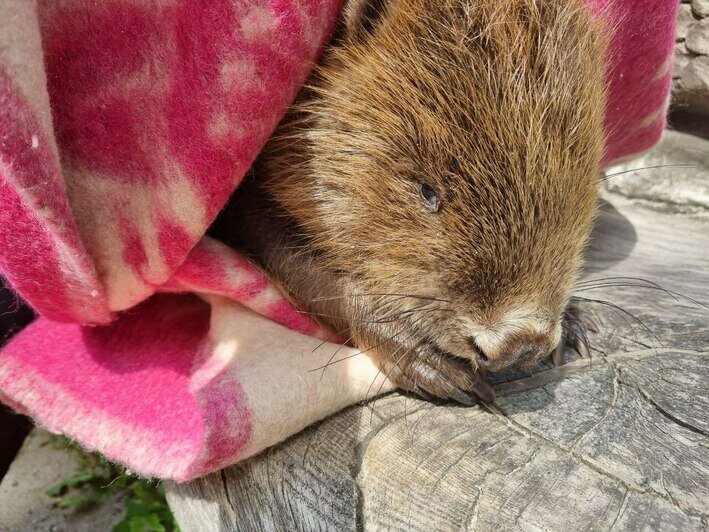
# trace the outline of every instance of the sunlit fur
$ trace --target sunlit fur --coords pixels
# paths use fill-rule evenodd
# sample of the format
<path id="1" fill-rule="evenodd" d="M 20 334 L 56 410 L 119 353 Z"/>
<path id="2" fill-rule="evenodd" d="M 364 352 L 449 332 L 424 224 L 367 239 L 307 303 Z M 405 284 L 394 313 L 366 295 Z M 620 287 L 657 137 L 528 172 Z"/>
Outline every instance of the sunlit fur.
<path id="1" fill-rule="evenodd" d="M 269 251 L 260 261 L 299 304 L 333 328 L 347 327 L 358 344 L 393 364 L 414 355 L 415 349 L 396 349 L 396 339 L 381 343 L 381 332 L 361 321 L 380 321 L 403 310 L 388 330 L 461 357 L 474 358 L 471 336 L 501 368 L 517 344 L 535 344 L 548 353 L 560 340 L 560 318 L 581 265 L 581 257 L 596 211 L 599 168 L 603 145 L 605 39 L 601 27 L 580 0 L 390 0 L 373 19 L 371 5 L 365 22 L 352 8 L 343 29 L 265 151 L 255 174 L 291 225 L 299 249 Z M 439 212 L 431 213 L 420 201 L 418 187 L 423 180 L 435 188 L 443 202 Z M 407 294 L 432 297 L 440 301 L 372 294 Z"/>

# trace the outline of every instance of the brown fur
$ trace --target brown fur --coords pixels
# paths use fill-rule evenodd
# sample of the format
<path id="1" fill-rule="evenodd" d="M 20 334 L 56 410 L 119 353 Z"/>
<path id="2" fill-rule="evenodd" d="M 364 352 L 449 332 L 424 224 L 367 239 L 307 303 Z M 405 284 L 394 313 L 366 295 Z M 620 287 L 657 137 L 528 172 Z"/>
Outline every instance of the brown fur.
<path id="1" fill-rule="evenodd" d="M 595 216 L 603 141 L 604 84 L 604 37 L 582 0 L 393 0 L 383 3 L 355 0 L 345 10 L 343 29 L 256 164 L 252 181 L 241 188 L 232 208 L 239 216 L 222 218 L 217 232 L 248 252 L 280 283 L 295 302 L 326 325 L 350 336 L 404 387 L 460 400 L 460 390 L 487 394 L 472 368 L 479 364 L 494 369 L 536 361 L 560 342 L 560 323 Z M 418 194 L 422 180 L 437 189 L 442 204 L 438 213 L 427 211 Z"/>

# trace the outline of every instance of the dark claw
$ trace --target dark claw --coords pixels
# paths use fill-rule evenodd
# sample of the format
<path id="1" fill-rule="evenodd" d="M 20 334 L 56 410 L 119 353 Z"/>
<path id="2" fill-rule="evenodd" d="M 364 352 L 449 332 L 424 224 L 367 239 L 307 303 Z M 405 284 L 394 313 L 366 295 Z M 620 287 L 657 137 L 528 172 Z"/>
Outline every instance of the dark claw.
<path id="1" fill-rule="evenodd" d="M 478 397 L 474 394 L 470 394 L 458 389 L 454 388 L 449 392 L 450 398 L 458 402 L 467 406 L 474 406 L 479 402 Z"/>
<path id="2" fill-rule="evenodd" d="M 596 325 L 591 319 L 587 318 L 582 318 L 581 322 L 583 326 L 586 330 L 594 333 L 598 333 L 599 331 L 598 327 Z"/>
<path id="3" fill-rule="evenodd" d="M 404 377 L 403 375 L 399 374 L 397 375 L 393 370 L 390 374 L 390 378 L 394 378 L 399 388 L 408 393 L 413 394 L 425 400 L 429 401 L 436 400 L 436 396 L 428 392 L 412 380 Z"/>
<path id="4" fill-rule="evenodd" d="M 576 338 L 574 342 L 574 348 L 582 358 L 590 358 L 590 353 L 586 345 L 580 338 Z"/>
<path id="5" fill-rule="evenodd" d="M 430 394 L 418 386 L 414 386 L 409 388 L 404 388 L 405 390 L 414 394 L 427 401 L 432 401 L 436 399 L 432 394 Z"/>
<path id="6" fill-rule="evenodd" d="M 442 352 L 438 348 L 427 342 L 421 342 L 415 350 L 411 351 L 412 357 L 400 361 L 396 366 L 396 371 L 387 371 L 398 386 L 423 398 L 429 400 L 437 398 L 445 400 L 452 400 L 464 405 L 471 406 L 477 404 L 480 400 L 491 403 L 496 398 L 492 388 L 474 368 L 470 360 L 455 357 Z"/>
<path id="7" fill-rule="evenodd" d="M 562 340 L 553 352 L 551 356 L 553 364 L 557 367 L 563 365 L 565 348 L 567 345 L 573 349 L 583 358 L 590 358 L 591 356 L 587 345 L 588 341 L 587 332 L 598 333 L 598 328 L 592 320 L 584 316 L 580 310 L 574 304 L 568 306 L 563 318 L 565 326 Z"/>
<path id="8" fill-rule="evenodd" d="M 564 349 L 565 341 L 564 338 L 555 349 L 552 355 L 552 361 L 555 367 L 558 367 L 564 364 L 564 354 L 565 350 Z"/>
<path id="9" fill-rule="evenodd" d="M 479 377 L 479 379 L 473 387 L 472 392 L 484 402 L 491 403 L 495 401 L 495 393 L 493 389 L 487 381 L 483 377 Z"/>

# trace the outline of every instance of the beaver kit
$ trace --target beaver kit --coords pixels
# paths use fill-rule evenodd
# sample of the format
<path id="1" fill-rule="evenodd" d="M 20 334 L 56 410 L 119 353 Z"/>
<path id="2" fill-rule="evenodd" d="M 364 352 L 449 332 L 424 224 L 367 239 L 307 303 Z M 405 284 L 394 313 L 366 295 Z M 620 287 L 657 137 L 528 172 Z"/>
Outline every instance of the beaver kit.
<path id="1" fill-rule="evenodd" d="M 323 325 L 362 349 L 400 388 L 468 404 L 495 396 L 484 380 L 484 372 L 531 365 L 553 353 L 556 364 L 561 362 L 565 343 L 573 344 L 583 356 L 586 323 L 568 303 L 596 213 L 604 142 L 603 121 L 605 104 L 604 69 L 607 34 L 584 2 L 476 1 L 393 0 L 386 2 L 353 0 L 345 9 L 341 25 L 307 84 L 260 156 L 251 173 L 212 228 L 212 234 L 252 257 L 298 306 Z"/>

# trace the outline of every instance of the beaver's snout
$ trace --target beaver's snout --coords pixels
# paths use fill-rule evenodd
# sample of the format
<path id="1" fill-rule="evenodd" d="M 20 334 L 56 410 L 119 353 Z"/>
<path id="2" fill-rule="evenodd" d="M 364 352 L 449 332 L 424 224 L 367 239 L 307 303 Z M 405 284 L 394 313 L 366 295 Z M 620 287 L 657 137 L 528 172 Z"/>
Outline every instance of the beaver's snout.
<path id="1" fill-rule="evenodd" d="M 480 351 L 476 353 L 477 362 L 480 367 L 487 370 L 494 371 L 510 367 L 524 367 L 532 365 L 549 354 L 548 350 L 543 349 L 539 346 L 534 344 L 521 344 L 511 352 L 505 353 L 495 358 L 488 357 L 484 352 Z"/>
<path id="2" fill-rule="evenodd" d="M 480 368 L 489 371 L 496 371 L 513 367 L 528 367 L 547 357 L 553 348 L 547 336 L 535 335 L 527 337 L 523 336 L 512 338 L 505 342 L 497 349 L 492 348 L 484 349 L 474 337 L 470 337 L 468 342 L 473 349 L 476 362 Z"/>

